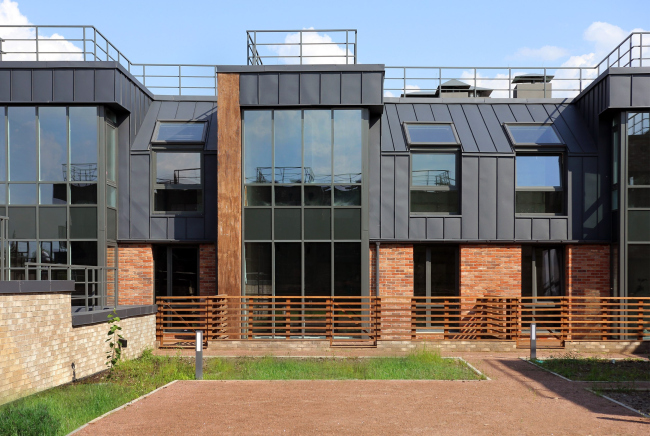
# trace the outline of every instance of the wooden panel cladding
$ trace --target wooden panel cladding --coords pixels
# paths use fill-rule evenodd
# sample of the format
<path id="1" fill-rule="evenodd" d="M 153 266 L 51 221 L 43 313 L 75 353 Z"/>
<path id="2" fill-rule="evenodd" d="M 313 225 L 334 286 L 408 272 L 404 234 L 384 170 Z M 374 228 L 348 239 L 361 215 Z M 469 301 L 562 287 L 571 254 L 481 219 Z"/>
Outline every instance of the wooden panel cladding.
<path id="1" fill-rule="evenodd" d="M 239 74 L 229 73 L 218 73 L 218 108 L 217 112 L 218 128 L 218 172 L 217 176 L 218 196 L 218 222 L 217 267 L 218 293 L 228 295 L 238 296 L 241 294 L 242 230 L 241 177 L 241 114 L 239 102 Z"/>

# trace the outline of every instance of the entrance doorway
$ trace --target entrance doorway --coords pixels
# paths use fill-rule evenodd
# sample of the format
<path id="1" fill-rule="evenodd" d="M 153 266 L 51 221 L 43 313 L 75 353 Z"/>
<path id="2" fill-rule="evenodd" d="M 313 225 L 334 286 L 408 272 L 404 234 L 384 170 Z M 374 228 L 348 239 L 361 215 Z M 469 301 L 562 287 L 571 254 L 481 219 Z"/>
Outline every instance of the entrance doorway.
<path id="1" fill-rule="evenodd" d="M 197 296 L 199 293 L 198 285 L 199 267 L 199 251 L 197 246 L 184 246 L 160 245 L 154 247 L 155 291 L 156 297 L 175 296 Z"/>

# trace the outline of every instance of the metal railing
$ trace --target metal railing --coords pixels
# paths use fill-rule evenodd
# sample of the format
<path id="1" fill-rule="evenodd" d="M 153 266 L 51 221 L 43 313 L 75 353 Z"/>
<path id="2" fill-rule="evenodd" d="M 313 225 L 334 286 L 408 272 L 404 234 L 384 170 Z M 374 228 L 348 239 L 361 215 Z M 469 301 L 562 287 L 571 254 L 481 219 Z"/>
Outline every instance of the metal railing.
<path id="1" fill-rule="evenodd" d="M 32 277 L 36 280 L 75 280 L 75 288 L 71 297 L 73 307 L 83 308 L 87 311 L 94 309 L 110 307 L 116 307 L 118 303 L 117 267 L 107 267 L 80 265 L 72 265 L 28 262 L 24 265 L 24 276 L 27 281 Z"/>
<path id="2" fill-rule="evenodd" d="M 598 74 L 603 72 L 610 67 L 637 67 L 650 66 L 650 32 L 632 32 L 629 36 L 608 54 L 597 66 Z"/>
<path id="3" fill-rule="evenodd" d="M 384 84 L 384 96 L 390 96 L 434 94 L 444 90 L 444 83 L 453 79 L 466 83 L 468 89 L 461 91 L 471 96 L 482 95 L 491 90 L 491 97 L 513 98 L 515 89 L 514 77 L 524 74 L 536 74 L 544 97 L 572 98 L 579 94 L 600 74 L 609 67 L 640 67 L 650 65 L 650 32 L 633 32 L 595 67 L 471 67 L 399 66 L 387 66 Z M 147 88 L 158 94 L 217 96 L 217 66 L 204 64 L 134 64 L 94 26 L 65 26 L 1 25 L 0 30 L 0 61 L 15 60 L 51 61 L 55 60 L 114 61 L 119 63 Z M 260 65 L 264 63 L 303 64 L 341 63 L 357 64 L 357 31 L 353 29 L 303 29 L 299 30 L 247 30 L 247 65 Z"/>
<path id="4" fill-rule="evenodd" d="M 357 64 L 357 29 L 302 29 L 300 30 L 247 30 L 247 65 L 260 65 L 272 63 L 291 64 Z"/>

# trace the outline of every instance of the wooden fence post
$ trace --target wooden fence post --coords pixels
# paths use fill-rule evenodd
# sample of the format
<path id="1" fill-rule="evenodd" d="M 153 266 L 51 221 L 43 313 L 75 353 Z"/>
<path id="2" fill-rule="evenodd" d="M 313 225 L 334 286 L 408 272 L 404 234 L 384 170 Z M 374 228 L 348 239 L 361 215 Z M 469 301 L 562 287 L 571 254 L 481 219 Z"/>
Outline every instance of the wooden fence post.
<path id="1" fill-rule="evenodd" d="M 568 320 L 568 329 L 567 340 L 571 341 L 572 340 L 573 320 L 573 311 L 572 296 L 568 296 L 568 315 L 567 313 Z"/>
<path id="2" fill-rule="evenodd" d="M 410 306 L 411 312 L 411 340 L 415 340 L 417 335 L 416 331 L 417 311 L 417 304 L 415 298 L 411 298 L 411 308 Z"/>
<path id="3" fill-rule="evenodd" d="M 445 299 L 447 300 L 444 300 L 444 320 L 443 339 L 447 341 L 449 334 L 449 300 Z"/>
<path id="4" fill-rule="evenodd" d="M 332 299 L 327 297 L 326 302 L 326 339 L 329 340 L 331 346 L 333 340 L 332 323 Z"/>
<path id="5" fill-rule="evenodd" d="M 158 300 L 157 303 L 158 307 L 156 315 L 156 337 L 159 346 L 162 346 L 162 330 L 163 326 L 162 321 L 162 317 L 163 305 L 161 304 L 161 300 Z"/>
<path id="6" fill-rule="evenodd" d="M 642 341 L 643 341 L 644 334 L 644 318 L 643 316 L 644 302 L 643 300 L 639 300 L 638 315 L 638 319 L 637 324 L 638 322 L 637 331 L 637 340 Z"/>
<path id="7" fill-rule="evenodd" d="M 290 299 L 286 299 L 285 321 L 285 325 L 286 333 L 285 340 L 289 340 L 290 339 L 291 331 L 291 324 Z"/>
<path id="8" fill-rule="evenodd" d="M 253 340 L 253 327 L 254 329 L 253 320 L 253 308 L 254 302 L 253 298 L 249 298 L 248 300 L 247 311 L 248 335 L 247 336 L 249 340 Z M 240 310 L 240 312 L 243 316 L 243 310 Z"/>

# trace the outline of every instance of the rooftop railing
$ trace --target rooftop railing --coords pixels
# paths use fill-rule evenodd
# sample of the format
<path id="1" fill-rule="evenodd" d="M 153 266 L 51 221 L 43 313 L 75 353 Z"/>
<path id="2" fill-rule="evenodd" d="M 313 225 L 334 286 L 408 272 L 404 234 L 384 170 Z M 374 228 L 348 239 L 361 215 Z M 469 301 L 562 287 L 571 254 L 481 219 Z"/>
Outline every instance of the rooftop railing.
<path id="1" fill-rule="evenodd" d="M 357 64 L 357 29 L 303 29 L 301 30 L 247 30 L 247 65 L 280 64 Z"/>
<path id="2" fill-rule="evenodd" d="M 469 96 L 489 96 L 493 98 L 514 98 L 517 75 L 535 74 L 545 97 L 571 98 L 583 91 L 597 76 L 610 67 L 637 67 L 650 66 L 650 32 L 633 32 L 595 67 L 446 67 L 424 66 L 387 66 L 384 87 L 384 96 L 420 95 L 454 96 L 454 92 L 460 92 Z M 156 94 L 177 95 L 200 95 L 217 96 L 217 66 L 200 64 L 134 64 L 122 53 L 94 26 L 0 26 L 0 60 L 45 61 L 114 61 L 120 63 L 142 84 Z M 352 29 L 303 29 L 270 31 L 258 30 L 247 31 L 247 65 L 282 64 L 357 64 L 357 31 Z M 447 92 L 445 82 L 455 79 L 466 84 L 468 89 Z"/>

